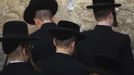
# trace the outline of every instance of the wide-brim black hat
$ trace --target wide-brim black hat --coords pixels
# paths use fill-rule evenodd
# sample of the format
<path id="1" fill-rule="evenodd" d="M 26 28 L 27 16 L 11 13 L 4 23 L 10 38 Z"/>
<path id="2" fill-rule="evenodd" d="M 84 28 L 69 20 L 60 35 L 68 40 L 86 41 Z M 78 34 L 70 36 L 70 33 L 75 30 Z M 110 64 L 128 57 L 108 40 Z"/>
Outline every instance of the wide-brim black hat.
<path id="1" fill-rule="evenodd" d="M 58 9 L 58 5 L 56 1 L 57 0 L 31 0 L 31 1 L 26 9 L 25 9 L 23 17 L 26 22 L 32 25 L 36 24 L 35 23 L 34 20 L 35 14 L 37 10 L 47 9 L 51 11 L 53 16 L 55 15 Z"/>
<path id="2" fill-rule="evenodd" d="M 122 4 L 117 4 L 116 5 L 115 0 L 93 0 L 93 5 L 90 5 L 86 7 L 89 9 L 102 8 L 111 8 L 112 6 L 112 8 L 116 7 L 120 7 L 121 5 Z"/>
<path id="3" fill-rule="evenodd" d="M 114 22 L 113 26 L 116 27 L 118 26 L 117 20 L 116 16 L 115 7 L 120 7 L 122 5 L 120 4 L 115 3 L 115 0 L 93 0 L 93 5 L 91 5 L 87 6 L 87 9 L 93 9 L 94 14 L 95 13 L 101 11 L 105 9 L 112 9 L 113 14 L 114 18 Z"/>
<path id="4" fill-rule="evenodd" d="M 5 23 L 3 27 L 3 37 L 0 37 L 0 41 L 11 40 L 18 40 L 25 41 L 39 39 L 36 37 L 30 37 L 28 34 L 28 28 L 26 23 L 22 21 L 9 21 Z"/>
<path id="5" fill-rule="evenodd" d="M 58 25 L 57 26 L 52 28 L 48 30 L 49 33 L 55 37 L 60 40 L 64 40 L 68 39 L 73 36 L 75 36 L 79 42 L 80 41 L 84 40 L 87 38 L 82 34 L 80 32 L 80 26 L 75 23 L 68 21 L 59 21 Z"/>
<path id="6" fill-rule="evenodd" d="M 9 21 L 5 23 L 3 27 L 3 35 L 2 33 L 3 37 L 0 37 L 0 41 L 2 42 L 2 45 L 4 53 L 6 54 L 10 53 L 15 50 L 16 47 L 22 42 L 30 41 L 31 40 L 35 40 L 39 38 L 35 37 L 30 37 L 28 34 L 28 28 L 26 23 L 22 21 Z"/>
<path id="7" fill-rule="evenodd" d="M 94 63 L 94 67 L 87 68 L 89 69 L 89 73 L 97 73 L 107 75 L 122 75 L 123 69 L 122 71 L 123 65 L 123 64 L 119 58 L 112 56 L 108 55 L 104 55 L 100 54 L 96 56 Z"/>

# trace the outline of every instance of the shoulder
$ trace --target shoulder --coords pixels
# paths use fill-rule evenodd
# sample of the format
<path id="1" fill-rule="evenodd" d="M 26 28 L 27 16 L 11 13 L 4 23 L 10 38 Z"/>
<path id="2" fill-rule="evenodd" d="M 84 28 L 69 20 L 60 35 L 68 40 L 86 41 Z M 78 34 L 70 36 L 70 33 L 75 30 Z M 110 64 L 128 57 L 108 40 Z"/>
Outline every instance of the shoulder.
<path id="1" fill-rule="evenodd" d="M 52 63 L 56 62 L 56 60 L 59 60 L 54 57 L 50 57 L 50 58 L 43 59 L 37 62 L 37 64 L 39 67 L 44 66 L 50 64 L 54 64 Z"/>
<path id="2" fill-rule="evenodd" d="M 113 31 L 114 35 L 120 38 L 125 40 L 129 40 L 130 38 L 128 34 L 126 34 L 118 32 Z"/>
<path id="3" fill-rule="evenodd" d="M 93 30 L 85 30 L 87 31 L 82 31 L 82 34 L 88 34 L 93 32 Z"/>
<path id="4" fill-rule="evenodd" d="M 37 30 L 33 32 L 29 35 L 33 37 L 38 36 L 38 35 L 40 31 L 41 30 Z"/>

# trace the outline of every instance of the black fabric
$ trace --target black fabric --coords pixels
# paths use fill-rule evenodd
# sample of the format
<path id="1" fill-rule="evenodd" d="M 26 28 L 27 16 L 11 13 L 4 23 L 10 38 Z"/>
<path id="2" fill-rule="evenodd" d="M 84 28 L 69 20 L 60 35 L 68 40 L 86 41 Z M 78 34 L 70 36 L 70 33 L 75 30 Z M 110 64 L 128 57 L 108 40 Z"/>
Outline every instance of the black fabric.
<path id="1" fill-rule="evenodd" d="M 25 9 L 23 17 L 26 22 L 32 25 L 34 25 L 35 22 L 34 21 L 35 14 L 37 10 L 40 10 L 45 9 L 43 10 L 47 9 L 51 11 L 53 16 L 55 15 L 58 9 L 58 5 L 56 1 L 57 0 L 31 0 L 27 8 Z"/>
<path id="2" fill-rule="evenodd" d="M 55 48 L 55 46 L 53 44 L 53 38 L 47 31 L 47 30 L 56 26 L 56 24 L 54 23 L 47 23 L 43 25 L 42 25 L 41 29 L 38 30 L 31 34 L 30 36 L 36 37 L 40 37 L 38 40 L 34 41 L 33 41 L 30 43 L 34 46 L 33 47 L 31 51 L 32 53 L 32 57 L 35 62 L 41 59 L 44 59 L 52 56 L 56 53 Z"/>
<path id="3" fill-rule="evenodd" d="M 45 75 L 41 73 L 40 73 L 36 71 L 35 71 L 25 63 L 10 63 L 12 64 L 8 64 L 2 71 L 0 75 Z"/>
<path id="4" fill-rule="evenodd" d="M 98 9 L 98 7 L 101 8 L 106 8 L 117 7 L 121 6 L 121 4 L 117 4 L 116 5 L 115 0 L 93 0 L 93 5 L 87 6 L 87 8 L 92 9 Z"/>
<path id="5" fill-rule="evenodd" d="M 112 11 L 114 19 L 114 23 L 113 26 L 116 27 L 118 26 L 117 20 L 116 16 L 115 7 L 120 7 L 121 5 L 122 4 L 117 4 L 116 5 L 115 0 L 93 0 L 93 5 L 87 6 L 87 9 L 93 9 L 93 12 L 96 13 L 103 10 L 108 9 L 113 9 L 110 11 Z"/>
<path id="6" fill-rule="evenodd" d="M 77 58 L 81 61 L 88 65 L 89 67 L 94 65 L 95 56 L 98 54 L 101 54 L 114 56 L 120 58 L 122 61 L 124 66 L 123 66 L 125 74 L 124 72 L 125 75 L 126 72 L 126 75 L 133 75 L 132 68 L 133 70 L 132 61 L 133 61 L 132 58 L 133 57 L 132 54 L 130 42 L 130 40 L 129 36 L 124 34 L 113 31 L 111 27 L 107 26 L 99 25 L 97 25 L 94 30 L 91 30 L 83 32 L 83 33 L 87 38 L 87 40 L 80 42 L 78 42 L 78 47 L 76 51 L 77 51 Z"/>
<path id="7" fill-rule="evenodd" d="M 48 30 L 49 33 L 55 37 L 60 40 L 64 40 L 68 39 L 73 36 L 75 36 L 78 41 L 80 41 L 85 40 L 85 36 L 84 35 L 80 33 L 80 26 L 75 23 L 74 23 L 70 21 L 66 21 L 62 20 L 63 21 L 59 21 L 57 26 L 52 28 Z"/>
<path id="8" fill-rule="evenodd" d="M 9 21 L 5 23 L 3 29 L 3 35 L 2 33 L 3 37 L 0 37 L 0 41 L 2 41 L 2 45 L 4 53 L 7 54 L 11 53 L 12 52 L 17 48 L 15 47 L 19 47 L 17 46 L 22 42 L 24 42 L 36 39 L 38 38 L 30 37 L 29 38 L 28 32 L 28 28 L 26 23 L 22 21 Z"/>
<path id="9" fill-rule="evenodd" d="M 86 65 L 84 65 L 81 63 L 73 59 L 69 56 L 65 54 L 57 53 L 55 56 L 47 59 L 42 60 L 37 63 L 40 68 L 41 68 L 42 72 L 46 73 L 48 75 L 88 75 L 88 71 L 85 66 Z"/>
<path id="10" fill-rule="evenodd" d="M 94 67 L 90 68 L 92 67 L 89 68 L 90 73 L 94 73 L 93 72 L 107 75 L 124 75 L 120 73 L 123 73 L 123 69 L 122 71 L 123 65 L 121 64 L 123 64 L 121 60 L 119 58 L 107 55 L 96 55 L 94 63 Z"/>

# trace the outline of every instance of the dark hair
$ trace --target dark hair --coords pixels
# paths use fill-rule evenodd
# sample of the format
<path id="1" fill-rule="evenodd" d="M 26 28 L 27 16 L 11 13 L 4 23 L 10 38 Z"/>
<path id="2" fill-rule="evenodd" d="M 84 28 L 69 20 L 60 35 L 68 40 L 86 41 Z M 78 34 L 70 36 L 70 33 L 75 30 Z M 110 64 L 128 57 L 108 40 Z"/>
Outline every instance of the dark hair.
<path id="1" fill-rule="evenodd" d="M 76 37 L 74 36 L 70 37 L 69 39 L 63 40 L 59 40 L 55 38 L 55 44 L 58 46 L 63 47 L 67 47 L 74 41 L 76 41 Z"/>
<path id="2" fill-rule="evenodd" d="M 25 42 L 23 42 L 20 44 L 22 48 L 25 48 L 26 54 L 31 55 L 31 52 L 33 45 L 29 43 L 31 42 L 27 41 Z"/>
<path id="3" fill-rule="evenodd" d="M 112 10 L 112 8 L 107 8 L 103 9 L 95 9 L 93 10 L 94 12 L 95 17 L 97 21 L 104 19 L 105 19 Z"/>
<path id="4" fill-rule="evenodd" d="M 38 10 L 37 12 L 36 10 L 35 18 L 39 18 L 41 20 L 48 19 L 53 17 L 52 14 L 53 13 L 49 10 Z"/>

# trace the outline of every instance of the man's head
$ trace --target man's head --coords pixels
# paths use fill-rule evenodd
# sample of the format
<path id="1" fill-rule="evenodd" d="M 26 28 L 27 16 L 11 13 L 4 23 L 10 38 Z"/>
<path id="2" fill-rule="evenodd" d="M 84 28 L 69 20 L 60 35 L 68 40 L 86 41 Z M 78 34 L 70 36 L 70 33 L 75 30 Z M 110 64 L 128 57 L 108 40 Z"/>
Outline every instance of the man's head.
<path id="1" fill-rule="evenodd" d="M 99 11 L 94 11 L 95 19 L 96 17 L 97 22 L 101 22 L 106 21 L 111 25 L 113 25 L 114 19 L 113 13 L 112 12 L 112 8 L 106 8 L 108 9 L 104 9 Z"/>
<path id="2" fill-rule="evenodd" d="M 54 42 L 53 40 L 55 47 L 56 45 L 57 52 L 61 52 L 64 53 L 71 55 L 73 53 L 75 46 L 76 42 L 79 41 L 86 39 L 85 38 L 85 36 L 80 33 L 80 27 L 76 24 L 72 22 L 68 21 L 60 21 L 57 26 L 58 27 L 53 28 L 48 30 L 53 37 L 54 37 Z"/>
<path id="3" fill-rule="evenodd" d="M 28 60 L 31 56 L 30 48 L 30 44 L 27 42 L 22 42 L 14 49 L 15 50 L 10 53 L 6 55 L 10 58 L 8 58 L 9 62 L 11 60 L 17 60 L 15 59 L 20 60 L 24 62 L 28 61 Z"/>
<path id="4" fill-rule="evenodd" d="M 47 17 L 48 18 L 49 17 L 47 16 L 46 15 L 47 14 L 50 16 L 52 16 L 50 17 L 49 18 L 52 18 L 53 15 L 54 16 L 56 13 L 58 8 L 58 4 L 57 4 L 56 0 L 31 0 L 31 1 L 25 11 L 23 16 L 25 21 L 30 24 L 33 25 L 35 25 L 35 23 L 34 19 L 37 18 L 37 15 L 38 17 L 40 12 L 43 17 Z M 45 15 L 44 15 L 42 14 L 46 14 Z"/>
<path id="5" fill-rule="evenodd" d="M 120 4 L 115 4 L 115 1 L 113 0 L 93 0 L 93 5 L 91 6 L 87 6 L 88 9 L 93 9 L 94 14 L 97 21 L 98 22 L 104 22 L 105 21 L 109 23 L 109 24 L 114 26 L 117 27 L 117 23 L 116 16 L 115 7 L 119 7 L 122 5 Z"/>
<path id="6" fill-rule="evenodd" d="M 72 55 L 74 50 L 76 41 L 76 37 L 74 36 L 71 37 L 65 40 L 59 40 L 58 38 L 54 38 L 53 42 L 56 47 L 58 53 L 59 49 L 60 51 L 63 50 L 61 51 L 66 52 L 70 55 Z"/>
<path id="7" fill-rule="evenodd" d="M 35 25 L 37 25 L 40 29 L 40 26 L 44 23 L 53 21 L 52 20 L 53 16 L 51 11 L 49 10 L 37 10 L 35 14 L 35 18 L 34 19 Z"/>
<path id="8" fill-rule="evenodd" d="M 5 23 L 3 29 L 3 37 L 0 38 L 0 41 L 2 41 L 2 44 L 3 50 L 6 55 L 10 55 L 15 52 L 16 53 L 15 51 L 17 50 L 17 54 L 19 50 L 17 49 L 21 49 L 24 50 L 25 48 L 25 51 L 27 47 L 28 47 L 30 46 L 26 43 L 31 40 L 37 39 L 38 38 L 30 37 L 28 35 L 28 29 L 27 24 L 22 21 L 9 21 Z"/>

